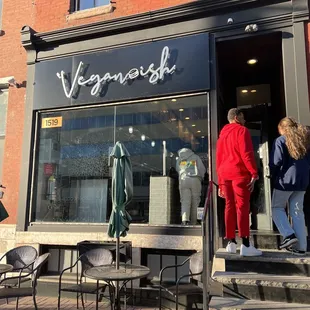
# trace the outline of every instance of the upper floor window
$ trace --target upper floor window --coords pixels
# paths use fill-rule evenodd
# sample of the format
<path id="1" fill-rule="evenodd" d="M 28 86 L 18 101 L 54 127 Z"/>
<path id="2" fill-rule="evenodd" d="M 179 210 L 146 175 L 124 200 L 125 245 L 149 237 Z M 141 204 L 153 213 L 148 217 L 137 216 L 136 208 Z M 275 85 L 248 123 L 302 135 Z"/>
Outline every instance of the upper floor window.
<path id="1" fill-rule="evenodd" d="M 106 5 L 108 5 L 110 4 L 110 0 L 75 0 L 75 10 L 77 11 L 86 10 L 84 9 L 89 9 Z"/>

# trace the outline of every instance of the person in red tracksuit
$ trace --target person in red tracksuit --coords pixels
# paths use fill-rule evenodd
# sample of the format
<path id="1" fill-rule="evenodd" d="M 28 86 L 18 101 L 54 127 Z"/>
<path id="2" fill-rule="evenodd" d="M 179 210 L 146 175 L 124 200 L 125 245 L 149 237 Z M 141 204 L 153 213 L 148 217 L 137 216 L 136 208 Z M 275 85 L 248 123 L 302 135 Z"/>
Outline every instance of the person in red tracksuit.
<path id="1" fill-rule="evenodd" d="M 239 235 L 242 240 L 240 251 L 241 256 L 259 256 L 263 253 L 254 247 L 249 241 L 250 234 L 249 211 L 250 213 L 250 196 L 258 176 L 255 160 L 253 146 L 249 130 L 244 126 L 245 122 L 244 115 L 240 109 L 235 108 L 228 111 L 228 118 L 229 124 L 225 125 L 221 132 L 217 143 L 216 154 L 216 166 L 219 184 L 219 196 L 225 199 L 225 215 L 226 237 L 229 241 L 225 251 L 235 254 L 237 252 L 235 236 L 236 227 L 238 224 Z"/>

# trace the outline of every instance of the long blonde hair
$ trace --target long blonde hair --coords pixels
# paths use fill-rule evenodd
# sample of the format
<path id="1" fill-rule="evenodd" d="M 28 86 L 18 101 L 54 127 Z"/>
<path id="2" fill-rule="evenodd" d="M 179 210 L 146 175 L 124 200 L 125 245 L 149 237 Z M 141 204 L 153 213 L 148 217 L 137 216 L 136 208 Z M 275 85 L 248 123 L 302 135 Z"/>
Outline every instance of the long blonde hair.
<path id="1" fill-rule="evenodd" d="M 286 145 L 288 149 L 290 156 L 296 160 L 302 159 L 306 154 L 309 148 L 310 136 L 308 129 L 304 126 L 296 122 L 293 118 L 289 117 L 284 117 L 279 123 L 278 127 L 281 132 L 286 138 Z"/>

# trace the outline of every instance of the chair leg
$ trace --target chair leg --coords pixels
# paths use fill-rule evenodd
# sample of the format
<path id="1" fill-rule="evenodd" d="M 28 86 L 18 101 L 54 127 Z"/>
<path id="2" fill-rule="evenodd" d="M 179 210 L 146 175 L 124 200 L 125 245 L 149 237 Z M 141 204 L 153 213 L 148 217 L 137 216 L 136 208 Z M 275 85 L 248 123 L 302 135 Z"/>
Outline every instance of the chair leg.
<path id="1" fill-rule="evenodd" d="M 18 310 L 19 298 L 17 296 L 16 301 L 16 305 L 15 309 Z"/>
<path id="2" fill-rule="evenodd" d="M 38 309 L 36 301 L 36 297 L 34 293 L 33 298 L 34 306 L 35 310 L 37 310 Z M 16 308 L 16 310 L 17 310 L 17 309 Z"/>
<path id="3" fill-rule="evenodd" d="M 99 302 L 98 298 L 99 286 L 99 281 L 97 281 L 97 285 L 96 296 L 96 310 L 98 310 Z"/>
<path id="4" fill-rule="evenodd" d="M 133 294 L 133 281 L 132 280 L 130 281 L 131 285 L 130 283 L 131 287 L 131 292 L 130 292 L 132 300 L 132 306 L 136 305 L 135 304 L 135 298 Z"/>
<path id="5" fill-rule="evenodd" d="M 9 299 L 7 297 L 6 299 L 6 304 L 10 303 L 9 302 Z M 7 288 L 11 288 L 9 285 Z M 6 278 L 6 276 L 3 277 Z"/>
<path id="6" fill-rule="evenodd" d="M 124 294 L 124 304 L 126 310 L 127 308 L 127 288 L 126 283 L 124 287 L 123 286 Z"/>
<path id="7" fill-rule="evenodd" d="M 61 292 L 59 289 L 58 296 L 58 304 L 57 309 L 60 310 L 60 302 L 61 296 Z"/>
<path id="8" fill-rule="evenodd" d="M 114 298 L 111 285 L 109 284 L 111 283 L 108 284 L 109 288 L 109 292 L 110 300 L 111 310 L 113 310 L 113 298 Z"/>
<path id="9" fill-rule="evenodd" d="M 76 296 L 77 304 L 77 309 L 79 309 L 79 294 L 77 291 L 77 298 Z"/>
<path id="10" fill-rule="evenodd" d="M 112 310 L 113 310 L 114 306 L 114 297 L 113 290 L 110 284 L 108 284 L 109 288 L 110 303 L 111 309 Z"/>
<path id="11" fill-rule="evenodd" d="M 162 308 L 161 299 L 162 291 L 160 286 L 159 289 L 159 310 L 163 309 Z"/>
<path id="12" fill-rule="evenodd" d="M 85 310 L 84 297 L 83 293 L 81 293 L 81 299 L 83 310 Z"/>

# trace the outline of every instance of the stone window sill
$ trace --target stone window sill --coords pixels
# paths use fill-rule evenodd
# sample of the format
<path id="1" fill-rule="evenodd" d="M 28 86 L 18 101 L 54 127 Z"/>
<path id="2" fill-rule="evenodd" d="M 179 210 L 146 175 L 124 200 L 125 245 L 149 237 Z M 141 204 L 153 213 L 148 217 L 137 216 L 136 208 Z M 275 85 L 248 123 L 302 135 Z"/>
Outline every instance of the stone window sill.
<path id="1" fill-rule="evenodd" d="M 108 5 L 102 6 L 94 8 L 78 11 L 72 13 L 66 16 L 67 21 L 77 20 L 80 19 L 87 18 L 100 15 L 111 13 L 113 11 L 113 7 L 111 3 Z"/>

